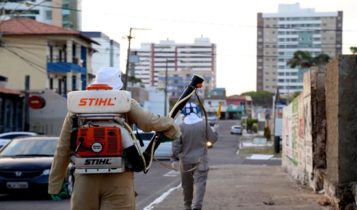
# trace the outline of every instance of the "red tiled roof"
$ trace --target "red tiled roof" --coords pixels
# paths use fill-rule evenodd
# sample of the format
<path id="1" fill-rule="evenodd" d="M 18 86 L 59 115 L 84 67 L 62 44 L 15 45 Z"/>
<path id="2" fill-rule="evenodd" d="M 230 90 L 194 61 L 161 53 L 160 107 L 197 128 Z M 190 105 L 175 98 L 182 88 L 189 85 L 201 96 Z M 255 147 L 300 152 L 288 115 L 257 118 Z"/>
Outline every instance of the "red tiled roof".
<path id="1" fill-rule="evenodd" d="M 81 33 L 78 31 L 61 27 L 43 23 L 31 19 L 25 18 L 14 18 L 12 19 L 7 20 L 3 21 L 0 21 L 0 33 L 2 33 L 5 35 L 19 35 L 32 34 L 30 35 L 59 34 L 78 35 Z"/>
<path id="2" fill-rule="evenodd" d="M 229 99 L 236 99 L 245 100 L 245 96 L 237 95 L 233 95 L 226 97 Z"/>

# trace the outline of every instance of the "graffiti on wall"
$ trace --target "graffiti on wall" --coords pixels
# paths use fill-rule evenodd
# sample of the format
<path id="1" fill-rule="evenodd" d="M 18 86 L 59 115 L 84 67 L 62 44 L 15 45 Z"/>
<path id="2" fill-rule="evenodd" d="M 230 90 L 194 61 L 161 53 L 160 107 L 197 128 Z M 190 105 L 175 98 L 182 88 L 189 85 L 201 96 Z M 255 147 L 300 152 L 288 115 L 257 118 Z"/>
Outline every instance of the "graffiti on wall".
<path id="1" fill-rule="evenodd" d="M 307 142 L 311 142 L 311 116 L 310 97 L 305 97 L 301 94 L 292 101 L 288 106 L 284 108 L 283 121 L 283 133 L 284 131 L 283 140 L 284 143 L 283 148 L 286 152 L 285 154 L 292 163 L 297 166 L 301 168 L 305 168 L 308 161 L 306 155 L 311 156 L 312 150 L 306 151 L 306 146 Z M 309 156 L 308 159 L 312 159 Z"/>
<path id="2" fill-rule="evenodd" d="M 301 94 L 293 100 L 289 105 L 284 108 L 283 115 L 283 157 L 289 162 L 288 167 L 291 167 L 295 169 L 305 176 L 311 172 L 312 172 L 312 151 L 311 122 L 311 97 L 309 96 L 305 97 Z"/>

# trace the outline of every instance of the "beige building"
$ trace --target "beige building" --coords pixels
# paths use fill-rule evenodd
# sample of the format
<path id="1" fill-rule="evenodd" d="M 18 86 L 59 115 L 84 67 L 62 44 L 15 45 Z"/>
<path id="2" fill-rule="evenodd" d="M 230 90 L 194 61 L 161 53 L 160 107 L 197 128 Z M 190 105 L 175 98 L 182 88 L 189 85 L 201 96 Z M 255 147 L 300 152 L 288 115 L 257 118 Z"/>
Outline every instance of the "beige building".
<path id="1" fill-rule="evenodd" d="M 81 0 L 33 0 L 29 1 L 13 0 L 7 0 L 1 1 L 0 16 L 0 20 L 5 20 L 10 19 L 14 17 L 26 17 L 40 22 L 58 26 L 66 28 L 70 28 L 76 30 L 81 30 Z"/>
<path id="2" fill-rule="evenodd" d="M 38 90 L 49 89 L 53 90 L 61 95 L 65 95 L 68 91 L 81 89 L 85 88 L 90 78 L 88 78 L 92 71 L 91 66 L 91 57 L 93 52 L 91 45 L 94 41 L 82 35 L 78 31 L 41 23 L 31 19 L 23 18 L 18 18 L 0 22 L 0 34 L 3 34 L 0 38 L 0 76 L 6 77 L 6 88 L 21 90 L 25 90 L 25 79 L 26 75 L 30 75 L 30 90 Z"/>
<path id="3" fill-rule="evenodd" d="M 298 50 L 310 52 L 313 57 L 323 53 L 327 54 L 332 58 L 342 53 L 342 25 L 343 15 L 341 11 L 331 12 L 317 12 L 313 9 L 305 9 L 301 8 L 298 3 L 295 4 L 280 4 L 278 13 L 257 13 L 257 90 L 263 90 L 275 93 L 278 87 L 281 94 L 287 94 L 302 91 L 303 87 L 303 71 L 297 68 L 293 69 L 287 65 L 288 60 L 292 58 L 294 52 Z"/>

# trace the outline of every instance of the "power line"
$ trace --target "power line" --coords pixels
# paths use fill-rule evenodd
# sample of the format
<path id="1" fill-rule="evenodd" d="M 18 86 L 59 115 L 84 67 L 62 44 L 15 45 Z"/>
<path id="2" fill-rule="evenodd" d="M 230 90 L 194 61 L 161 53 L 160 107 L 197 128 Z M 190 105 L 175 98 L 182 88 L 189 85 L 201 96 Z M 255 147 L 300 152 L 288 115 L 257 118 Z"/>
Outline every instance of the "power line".
<path id="1" fill-rule="evenodd" d="M 8 51 L 12 54 L 16 56 L 25 62 L 34 67 L 35 67 L 35 69 L 44 74 L 47 75 L 47 70 L 45 69 L 40 65 L 35 63 L 30 60 L 27 59 L 20 55 L 16 52 L 7 48 L 3 48 Z"/>

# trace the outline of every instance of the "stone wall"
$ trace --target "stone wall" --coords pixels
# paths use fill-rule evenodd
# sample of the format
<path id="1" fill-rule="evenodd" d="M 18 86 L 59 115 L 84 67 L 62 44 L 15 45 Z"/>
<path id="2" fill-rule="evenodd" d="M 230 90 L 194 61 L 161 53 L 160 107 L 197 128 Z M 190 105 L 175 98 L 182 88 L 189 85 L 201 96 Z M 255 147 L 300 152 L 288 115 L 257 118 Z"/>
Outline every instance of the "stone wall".
<path id="1" fill-rule="evenodd" d="M 325 76 L 326 68 L 317 68 L 312 71 L 311 88 L 311 99 L 312 131 L 311 131 L 313 143 L 313 173 L 312 177 L 311 186 L 315 192 L 323 190 L 323 186 L 324 176 L 326 168 L 326 126 L 325 95 Z"/>
<path id="2" fill-rule="evenodd" d="M 310 180 L 312 180 L 313 168 L 313 146 L 311 134 L 312 127 L 311 104 L 311 92 L 310 79 L 311 75 L 309 71 L 304 74 L 304 91 L 287 106 L 283 109 L 283 114 L 282 151 L 282 165 L 296 181 L 304 185 L 309 184 Z"/>
<path id="3" fill-rule="evenodd" d="M 341 55 L 330 62 L 327 66 L 325 86 L 326 88 L 326 109 L 327 131 L 326 166 L 325 187 L 327 195 L 331 196 L 339 209 L 344 209 L 348 203 L 353 202 L 351 184 L 357 181 L 357 94 L 357 56 L 349 55 Z"/>

